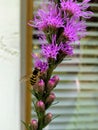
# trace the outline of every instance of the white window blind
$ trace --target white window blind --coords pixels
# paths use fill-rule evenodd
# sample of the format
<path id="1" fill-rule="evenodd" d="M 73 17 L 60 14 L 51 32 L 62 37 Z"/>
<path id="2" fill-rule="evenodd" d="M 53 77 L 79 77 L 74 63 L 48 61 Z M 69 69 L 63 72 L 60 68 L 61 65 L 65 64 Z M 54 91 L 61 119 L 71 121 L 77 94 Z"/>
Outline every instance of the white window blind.
<path id="1" fill-rule="evenodd" d="M 80 45 L 75 45 L 75 52 L 74 56 L 69 59 L 71 60 L 65 60 L 55 69 L 54 74 L 58 74 L 60 77 L 60 82 L 54 91 L 56 92 L 56 101 L 59 101 L 59 103 L 51 107 L 48 111 L 53 113 L 55 115 L 60 115 L 59 117 L 53 120 L 49 126 L 49 130 L 98 130 L 98 1 L 94 0 L 93 1 L 93 3 L 90 3 L 91 7 L 91 9 L 94 13 L 93 17 L 89 20 L 87 21 L 88 29 L 87 27 L 88 32 L 86 38 L 82 39 Z M 40 43 L 36 35 L 40 33 L 36 29 L 34 30 L 33 31 L 33 52 L 35 53 L 39 53 L 40 51 Z M 39 1 L 34 0 L 34 11 L 36 11 L 41 3 L 43 1 L 41 0 L 37 0 Z M 33 103 L 32 105 L 32 112 L 31 114 L 34 119 L 35 116 L 34 110 L 33 107 Z"/>

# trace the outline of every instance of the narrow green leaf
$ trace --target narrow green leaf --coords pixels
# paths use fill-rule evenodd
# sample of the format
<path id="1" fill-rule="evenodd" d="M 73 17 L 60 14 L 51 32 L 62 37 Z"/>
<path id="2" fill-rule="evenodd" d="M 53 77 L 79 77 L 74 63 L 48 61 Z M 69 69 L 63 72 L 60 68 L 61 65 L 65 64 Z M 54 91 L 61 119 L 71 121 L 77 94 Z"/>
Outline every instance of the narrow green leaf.
<path id="1" fill-rule="evenodd" d="M 27 130 L 32 130 L 29 125 L 25 123 L 25 122 L 21 120 L 22 124 L 23 123 Z"/>
<path id="2" fill-rule="evenodd" d="M 52 120 L 54 120 L 56 118 L 60 117 L 60 115 L 57 115 L 53 117 Z"/>

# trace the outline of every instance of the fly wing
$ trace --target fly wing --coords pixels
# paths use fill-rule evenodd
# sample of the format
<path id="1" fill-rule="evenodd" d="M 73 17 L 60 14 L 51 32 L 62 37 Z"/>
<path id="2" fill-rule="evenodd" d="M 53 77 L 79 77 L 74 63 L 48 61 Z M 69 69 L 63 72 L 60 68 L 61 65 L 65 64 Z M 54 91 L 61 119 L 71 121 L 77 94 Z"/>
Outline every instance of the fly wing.
<path id="1" fill-rule="evenodd" d="M 20 82 L 22 82 L 30 80 L 30 77 L 33 75 L 31 74 L 27 75 L 23 75 L 25 76 L 21 77 Z"/>

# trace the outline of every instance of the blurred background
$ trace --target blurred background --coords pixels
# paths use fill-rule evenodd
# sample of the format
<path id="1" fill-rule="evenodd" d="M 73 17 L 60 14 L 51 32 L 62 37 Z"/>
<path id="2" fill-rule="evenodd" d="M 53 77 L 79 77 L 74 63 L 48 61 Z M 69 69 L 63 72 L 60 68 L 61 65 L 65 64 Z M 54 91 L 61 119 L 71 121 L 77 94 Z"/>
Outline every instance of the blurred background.
<path id="1" fill-rule="evenodd" d="M 26 83 L 20 83 L 20 80 L 23 75 L 28 74 L 32 72 L 32 68 L 33 62 L 31 56 L 32 51 L 37 54 L 40 52 L 40 43 L 38 39 L 37 34 L 39 33 L 37 29 L 33 29 L 27 26 L 27 21 L 32 19 L 33 13 L 34 15 L 42 2 L 42 0 L 30 0 L 28 1 L 24 0 L 18 1 L 20 0 L 0 0 L 0 14 L 1 18 L 0 25 L 0 130 L 24 130 L 24 128 L 21 124 L 21 120 L 26 120 L 24 121 L 29 122 L 32 118 L 36 118 L 33 108 L 32 102 L 33 98 L 28 91 L 27 87 L 30 86 L 28 82 Z M 51 112 L 55 115 L 61 115 L 57 118 L 48 126 L 47 130 L 98 130 L 98 0 L 91 0 L 90 4 L 91 6 L 90 8 L 94 13 L 93 17 L 87 21 L 88 29 L 87 27 L 88 32 L 86 38 L 81 40 L 80 46 L 75 45 L 75 55 L 69 60 L 64 60 L 57 68 L 54 72 L 54 74 L 58 74 L 60 77 L 60 82 L 54 91 L 56 92 L 57 100 L 59 103 L 49 109 L 49 112 Z"/>
<path id="2" fill-rule="evenodd" d="M 20 8 L 20 1 L 18 0 L 4 0 L 0 0 L 0 130 L 19 130 L 20 128 L 20 85 L 19 81 L 20 75 L 20 13 L 21 15 Z"/>

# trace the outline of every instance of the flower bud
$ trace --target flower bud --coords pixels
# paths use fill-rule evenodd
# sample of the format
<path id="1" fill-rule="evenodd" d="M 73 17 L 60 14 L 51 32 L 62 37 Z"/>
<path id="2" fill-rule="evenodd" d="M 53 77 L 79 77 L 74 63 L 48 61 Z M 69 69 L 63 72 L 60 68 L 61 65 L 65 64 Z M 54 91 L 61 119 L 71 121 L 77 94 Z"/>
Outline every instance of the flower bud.
<path id="1" fill-rule="evenodd" d="M 59 81 L 59 77 L 60 76 L 56 75 L 54 76 L 53 77 L 53 78 L 55 82 L 55 87 Z"/>
<path id="2" fill-rule="evenodd" d="M 31 122 L 31 126 L 32 130 L 37 130 L 38 126 L 38 124 L 37 120 L 33 119 Z"/>
<path id="3" fill-rule="evenodd" d="M 38 93 L 43 94 L 45 85 L 43 80 L 41 79 L 38 83 Z"/>
<path id="4" fill-rule="evenodd" d="M 52 77 L 48 82 L 47 87 L 47 91 L 49 92 L 56 87 L 57 84 L 59 80 L 59 77 L 56 75 Z"/>
<path id="5" fill-rule="evenodd" d="M 44 102 L 40 100 L 40 102 L 39 100 L 36 104 L 36 108 L 38 112 L 44 112 L 45 108 Z"/>
<path id="6" fill-rule="evenodd" d="M 51 122 L 49 121 L 51 121 L 53 116 L 52 113 L 47 113 L 45 116 L 44 120 L 44 124 L 45 126 Z"/>
<path id="7" fill-rule="evenodd" d="M 52 103 L 55 99 L 56 98 L 55 94 L 51 92 L 49 96 L 47 98 L 45 104 L 46 104 L 46 108 L 48 108 Z"/>
<path id="8" fill-rule="evenodd" d="M 47 91 L 49 92 L 53 89 L 55 84 L 53 80 L 51 78 L 48 82 L 47 87 Z"/>

